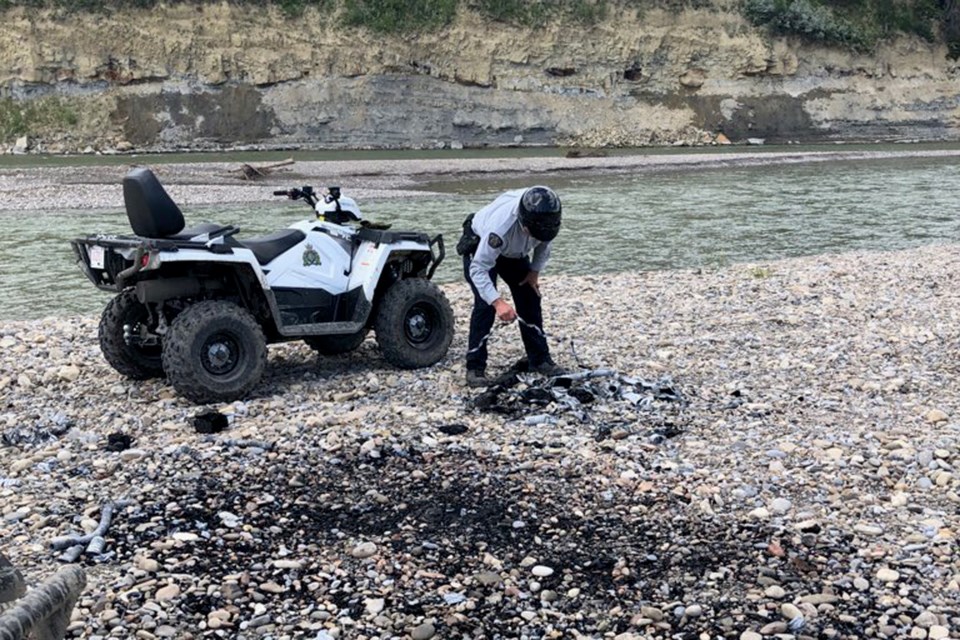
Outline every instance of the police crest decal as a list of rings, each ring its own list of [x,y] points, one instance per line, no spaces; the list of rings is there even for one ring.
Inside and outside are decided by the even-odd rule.
[[[307,244],[302,256],[303,260],[303,266],[307,267],[312,266],[321,266],[321,259],[319,253],[309,244]]]

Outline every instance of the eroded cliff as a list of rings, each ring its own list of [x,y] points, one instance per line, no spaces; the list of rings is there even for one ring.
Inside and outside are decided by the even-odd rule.
[[[778,141],[960,139],[960,71],[943,46],[908,37],[885,43],[870,54],[856,54],[769,36],[721,1],[709,8],[679,12],[619,10],[591,28],[559,23],[536,32],[485,21],[463,10],[449,28],[415,37],[386,37],[360,29],[345,30],[312,9],[295,21],[275,10],[242,8],[226,4],[177,6],[104,15],[70,15],[13,9],[0,27],[0,80],[6,109],[55,105],[51,115],[32,124],[31,147],[66,152],[85,147],[163,149],[246,145],[373,148],[550,144],[598,146],[709,142],[720,132],[733,141],[756,138]]]

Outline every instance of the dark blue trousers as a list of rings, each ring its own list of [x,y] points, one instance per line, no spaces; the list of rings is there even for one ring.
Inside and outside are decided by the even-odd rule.
[[[505,282],[510,289],[517,313],[524,321],[542,329],[543,323],[541,301],[540,297],[530,285],[519,285],[530,271],[530,261],[526,258],[508,258],[501,256],[489,273],[491,280],[496,284],[498,276]],[[470,267],[472,255],[463,255],[464,275],[474,295],[474,304],[471,316],[468,344],[468,351],[472,351],[478,347],[481,341],[492,329],[496,316],[494,308],[481,298],[470,276]],[[521,324],[520,331],[530,367],[535,367],[550,360],[549,347],[545,338],[534,330]],[[482,347],[466,356],[466,366],[468,370],[485,371],[488,354],[486,342]]]

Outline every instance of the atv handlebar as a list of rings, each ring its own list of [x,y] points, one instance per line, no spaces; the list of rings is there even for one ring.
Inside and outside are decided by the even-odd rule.
[[[288,190],[279,190],[273,191],[273,196],[279,196],[286,197],[292,200],[297,200],[304,199],[311,207],[315,207],[318,201],[317,195],[312,186],[304,186],[300,188],[292,188]]]

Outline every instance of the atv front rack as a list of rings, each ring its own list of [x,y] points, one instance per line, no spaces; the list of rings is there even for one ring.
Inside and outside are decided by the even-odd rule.
[[[432,279],[433,276],[436,270],[445,257],[445,247],[442,234],[437,234],[433,239],[429,240],[429,244],[432,258],[432,262],[427,274],[427,279]],[[434,254],[434,249],[435,244],[438,248],[438,252]]]

